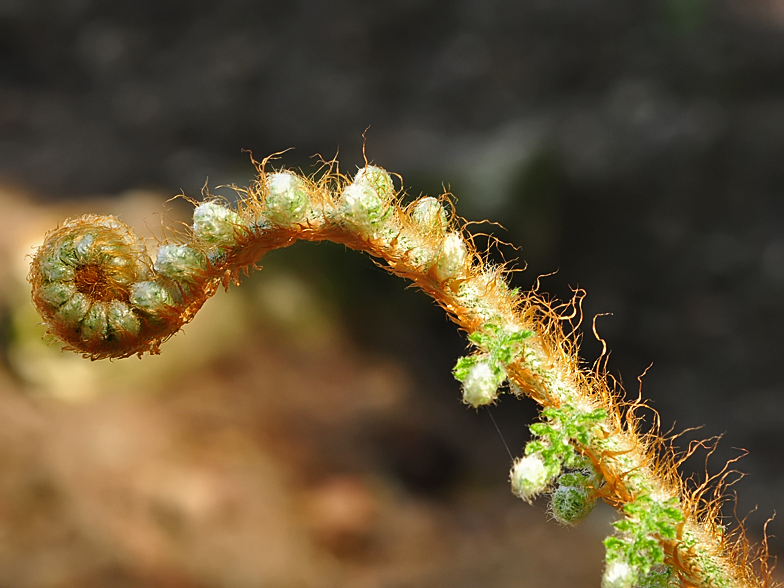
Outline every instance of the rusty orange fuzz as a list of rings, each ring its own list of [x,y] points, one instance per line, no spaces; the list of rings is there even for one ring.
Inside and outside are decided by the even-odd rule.
[[[206,285],[209,280],[202,280],[202,287],[189,289],[157,273],[143,243],[128,226],[110,216],[86,215],[69,221],[48,234],[31,265],[29,279],[33,286],[33,302],[46,323],[49,332],[65,343],[66,349],[78,351],[93,359],[125,357],[146,352],[157,353],[161,342],[179,330],[212,293]]]
[[[640,434],[636,413],[644,404],[625,401],[600,364],[586,370],[577,356],[575,329],[580,319],[580,294],[567,304],[553,305],[535,291],[523,293],[509,287],[505,268],[492,265],[478,252],[460,220],[453,214],[447,198],[422,197],[405,206],[388,172],[368,164],[351,179],[328,170],[315,180],[290,171],[266,172],[264,162],[257,164],[258,178],[242,194],[236,209],[212,199],[196,204],[192,228],[176,242],[159,243],[154,260],[130,229],[115,218],[90,215],[70,220],[49,233],[34,257],[29,275],[35,304],[51,334],[89,359],[118,358],[159,352],[160,344],[186,324],[220,285],[228,286],[269,252],[300,240],[337,242],[372,255],[387,271],[408,279],[433,298],[468,335],[473,352],[457,361],[453,374],[462,383],[463,401],[474,407],[492,404],[503,391],[530,396],[542,407],[541,420],[531,426],[532,438],[509,474],[514,493],[526,500],[548,492],[553,516],[563,524],[576,524],[587,516],[598,498],[618,508],[623,513],[606,545],[604,588],[687,586],[734,587],[771,586],[766,549],[753,551],[741,528],[728,534],[718,520],[723,496],[722,475],[716,483],[689,490],[676,472],[681,458],[657,430]]]

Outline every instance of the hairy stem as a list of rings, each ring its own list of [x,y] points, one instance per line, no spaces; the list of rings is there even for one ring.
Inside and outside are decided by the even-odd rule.
[[[512,491],[527,501],[547,491],[553,516],[563,524],[575,524],[587,516],[598,497],[621,510],[624,517],[615,523],[616,533],[605,541],[608,558],[602,585],[607,588],[642,586],[690,586],[733,587],[770,585],[764,553],[756,565],[742,532],[730,541],[719,522],[720,495],[687,490],[677,473],[674,452],[655,431],[640,435],[634,412],[642,403],[625,403],[601,370],[581,367],[575,338],[563,331],[579,313],[579,298],[556,308],[535,292],[522,293],[509,287],[504,268],[493,266],[477,253],[468,234],[450,212],[446,198],[424,197],[404,206],[387,171],[367,165],[351,180],[328,170],[316,181],[285,170],[268,174],[263,163],[257,165],[259,176],[233,209],[212,198],[195,206],[192,229],[174,241],[160,244],[153,262],[141,240],[116,218],[90,215],[70,220],[48,234],[30,266],[33,300],[51,333],[63,341],[66,347],[92,359],[127,357],[159,352],[159,345],[188,322],[220,285],[226,286],[273,249],[289,246],[298,240],[338,242],[371,255],[390,272],[407,279],[432,297],[467,334],[474,353],[457,361],[453,374],[462,383],[464,403],[477,407],[493,403],[504,389],[533,398],[542,408],[542,420],[531,426],[532,438],[510,472]]]

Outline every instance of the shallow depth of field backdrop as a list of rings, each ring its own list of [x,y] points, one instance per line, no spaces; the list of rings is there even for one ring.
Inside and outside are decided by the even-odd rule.
[[[44,345],[29,303],[23,256],[66,216],[90,212],[116,214],[148,235],[160,230],[161,218],[188,220],[188,206],[165,200],[181,192],[197,198],[203,186],[231,198],[221,184],[245,184],[253,177],[247,149],[258,158],[290,148],[279,163],[310,170],[318,153],[352,174],[362,163],[362,132],[369,160],[400,174],[409,194],[454,192],[460,216],[497,221],[474,228],[521,247],[492,253],[527,264],[514,283],[529,288],[543,273],[542,289],[562,299],[584,287],[586,317],[606,312],[596,323],[612,352],[608,368],[635,396],[644,370],[642,392],[673,431],[702,426],[679,441],[724,435],[707,466],[712,474],[743,451],[737,515],[747,516],[750,536],[759,541],[763,522],[784,505],[784,101],[784,0],[580,0],[350,1],[0,0],[0,353],[0,585],[19,588],[334,586],[597,586],[612,512],[600,508],[576,531],[548,524],[543,502],[531,507],[511,497],[506,482],[509,458],[489,416],[463,407],[450,370],[464,346],[462,338],[428,299],[341,246],[302,244],[270,256],[264,270],[217,298],[156,357],[93,364]],[[513,453],[521,453],[534,405],[506,399],[491,410]],[[602,350],[587,328],[582,357],[591,363]],[[704,478],[705,453],[685,466]],[[775,519],[768,530],[784,536],[784,524]]]

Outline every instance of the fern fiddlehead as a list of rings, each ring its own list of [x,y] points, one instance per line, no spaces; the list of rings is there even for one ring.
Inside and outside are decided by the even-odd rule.
[[[160,244],[153,260],[141,240],[117,218],[88,215],[70,220],[49,233],[31,263],[29,279],[33,287],[33,300],[49,331],[70,349],[92,359],[119,358],[159,352],[160,344],[190,321],[208,298],[271,251],[301,240],[336,242],[369,253],[390,272],[407,279],[432,297],[467,334],[475,352],[457,361],[453,374],[462,384],[464,402],[474,407],[493,404],[506,383],[513,394],[531,396],[542,408],[542,420],[531,426],[532,438],[509,474],[514,493],[526,500],[549,491],[553,517],[563,524],[574,524],[586,517],[599,497],[625,514],[615,525],[616,533],[604,541],[608,552],[603,587],[676,586],[744,587],[769,585],[763,556],[760,574],[748,556],[749,549],[742,534],[732,541],[717,520],[719,504],[687,490],[677,473],[671,453],[661,451],[662,442],[656,433],[639,434],[632,405],[625,408],[601,372],[580,367],[575,340],[564,333],[562,316],[536,292],[522,293],[507,286],[504,268],[491,265],[474,248],[470,237],[438,198],[424,197],[404,206],[387,171],[367,164],[351,179],[329,172],[316,181],[286,170],[267,174],[264,163],[257,165],[258,176],[234,209],[212,199],[196,205],[191,230],[177,241]]]

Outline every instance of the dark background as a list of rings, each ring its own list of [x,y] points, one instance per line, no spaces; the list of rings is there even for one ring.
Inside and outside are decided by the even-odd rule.
[[[704,427],[684,438],[724,436],[707,469],[714,473],[742,448],[750,453],[736,466],[749,475],[737,484],[739,516],[759,507],[748,519],[753,536],[782,504],[784,449],[784,386],[781,382],[784,268],[784,4],[779,1],[636,0],[295,1],[196,1],[0,0],[0,178],[49,204],[93,194],[118,194],[141,187],[196,196],[204,184],[247,183],[253,174],[245,148],[259,158],[288,148],[280,163],[312,171],[313,155],[338,156],[344,172],[361,167],[364,130],[368,159],[400,175],[409,194],[453,192],[459,213],[469,220],[492,219],[506,227],[477,226],[522,249],[501,248],[505,257],[528,267],[514,277],[515,284],[530,288],[538,275],[556,273],[542,281],[542,290],[564,299],[577,287],[586,289],[585,316],[611,312],[596,322],[613,353],[608,368],[636,395],[638,376],[652,363],[641,389],[668,428]],[[369,263],[333,248],[302,248],[279,256],[335,301],[356,344],[400,359],[414,374],[423,395],[457,404],[458,388],[448,372],[465,345],[438,311]],[[433,441],[433,462],[462,464],[420,481],[409,471],[412,485],[448,487],[471,462],[446,435]],[[505,401],[494,412],[514,453],[519,453],[534,409]],[[587,329],[582,356],[592,363],[601,348]],[[689,462],[687,469],[703,474],[705,455]],[[488,421],[475,432],[480,438],[497,435]],[[768,530],[781,536],[781,522],[773,521]]]

